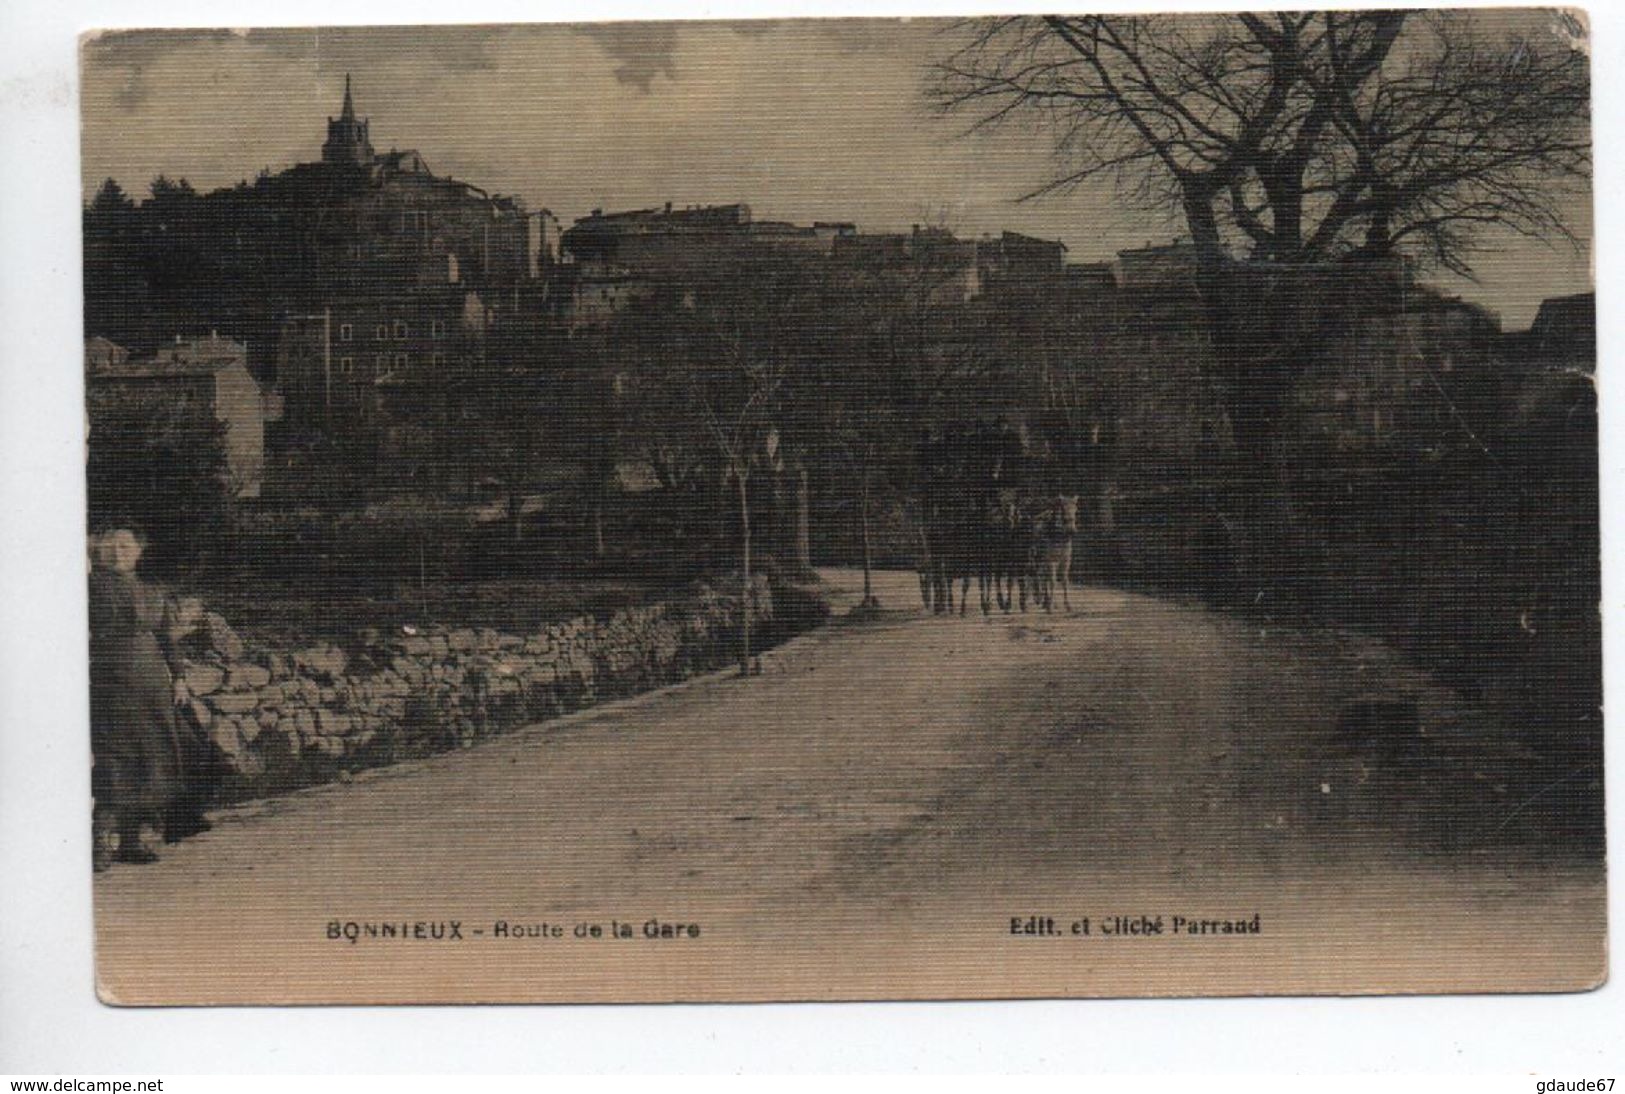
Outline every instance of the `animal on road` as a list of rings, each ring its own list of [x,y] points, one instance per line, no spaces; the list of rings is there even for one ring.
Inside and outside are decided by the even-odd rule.
[[[1059,495],[1052,499],[1049,507],[1038,516],[1034,523],[1031,552],[1032,573],[1037,601],[1042,604],[1046,612],[1053,611],[1055,589],[1059,587],[1066,612],[1072,611],[1069,595],[1070,577],[1075,537],[1078,531],[1078,511],[1079,499],[1077,495]]]

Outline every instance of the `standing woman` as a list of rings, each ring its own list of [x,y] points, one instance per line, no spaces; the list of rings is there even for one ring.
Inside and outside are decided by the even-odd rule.
[[[177,686],[157,635],[168,622],[165,596],[134,574],[142,549],[133,532],[119,529],[93,541],[93,564],[89,589],[90,627],[91,726],[93,755],[95,869],[104,870],[112,860],[137,863],[153,862],[158,856],[140,842],[143,823],[162,830],[165,817],[185,786],[185,760],[176,717]]]

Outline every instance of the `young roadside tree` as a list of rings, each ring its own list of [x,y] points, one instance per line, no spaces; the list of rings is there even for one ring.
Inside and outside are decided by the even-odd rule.
[[[1583,32],[1549,13],[1468,14],[1365,11],[1183,16],[1014,17],[967,22],[964,41],[939,63],[931,95],[945,111],[972,113],[977,128],[1015,121],[1045,127],[1061,165],[1056,177],[1028,197],[1106,183],[1122,198],[1182,217],[1190,236],[1212,350],[1212,383],[1228,416],[1237,458],[1232,479],[1234,507],[1260,544],[1275,538],[1275,433],[1305,360],[1316,310],[1366,292],[1395,258],[1466,273],[1491,228],[1544,238],[1566,237],[1565,199],[1590,176],[1588,59],[1572,38]]]
[[[876,495],[887,493],[898,484],[894,472],[908,456],[907,430],[899,428],[893,406],[885,399],[879,372],[858,356],[830,359],[818,370],[827,380],[816,406],[820,417],[816,448],[824,468],[840,468],[855,480],[863,579],[863,607],[880,607],[873,586],[874,553],[872,527]]]
[[[765,253],[721,263],[671,302],[655,366],[662,374],[641,394],[659,399],[667,422],[685,426],[705,441],[734,493],[737,506],[741,579],[741,674],[752,672],[750,601],[752,586],[752,525],[751,483],[753,474],[779,460],[779,416],[788,411],[783,402],[789,376],[807,361],[808,343],[800,334],[817,321],[813,271],[804,263],[788,257]]]
[[[593,559],[601,564],[607,559],[606,510],[623,445],[624,401],[624,376],[603,338],[591,336],[574,339],[568,354],[564,388],[569,400],[571,422],[568,432],[574,455],[582,469],[590,516]]]

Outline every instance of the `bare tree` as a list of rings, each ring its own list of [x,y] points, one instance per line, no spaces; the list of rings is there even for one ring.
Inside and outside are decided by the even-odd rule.
[[[732,483],[738,507],[741,575],[741,673],[751,672],[752,519],[751,482],[754,471],[779,459],[776,415],[783,410],[781,397],[788,377],[805,350],[798,333],[807,319],[810,298],[803,271],[796,265],[765,259],[721,265],[671,305],[660,328],[661,345],[655,348],[655,365],[664,375],[643,394],[661,401],[667,422],[685,423],[697,442],[708,445],[719,463],[725,484]]]
[[[1378,257],[1399,248],[1428,263],[1465,275],[1485,229],[1495,225],[1527,236],[1573,239],[1558,202],[1568,182],[1588,178],[1590,159],[1588,64],[1584,55],[1549,34],[1543,39],[1521,34],[1488,35],[1479,21],[1461,13],[1437,12],[1410,18],[1401,54],[1363,85],[1353,86],[1331,77],[1317,85],[1317,93],[1331,101],[1334,124],[1352,162],[1345,173],[1325,172],[1324,183],[1331,195],[1308,247],[1311,253],[1335,253],[1354,236],[1362,241],[1353,254]]]
[[[1232,487],[1248,525],[1267,518],[1275,426],[1301,369],[1316,310],[1373,279],[1383,260],[1398,255],[1464,273],[1491,226],[1543,237],[1564,236],[1562,191],[1589,171],[1589,78],[1586,57],[1558,36],[1518,33],[1510,15],[1471,16],[1368,11],[1184,16],[1019,17],[974,21],[961,26],[966,39],[937,65],[931,93],[939,108],[974,114],[974,127],[1023,122],[1045,128],[1063,166],[1055,178],[1027,198],[1108,182],[1120,197],[1183,217],[1196,253],[1197,277],[1213,351],[1211,381],[1230,420],[1239,463]]]
[[[776,457],[776,438],[770,417],[777,393],[783,381],[785,361],[773,354],[758,354],[738,327],[722,330],[718,339],[720,381],[708,384],[698,393],[701,418],[736,487],[739,510],[741,545],[741,674],[751,672],[751,516],[749,486],[751,473],[761,460]]]
[[[1011,121],[1036,122],[1050,130],[1063,170],[1031,197],[1108,179],[1122,196],[1181,213],[1196,246],[1215,261],[1236,255],[1298,263],[1407,247],[1418,257],[1462,271],[1485,226],[1498,225],[1530,233],[1563,232],[1556,182],[1583,176],[1589,168],[1589,80],[1586,56],[1554,35],[1539,38],[1495,25],[1493,16],[1368,11],[1187,16],[1013,17],[964,23],[965,41],[938,65],[930,94],[939,108],[976,113],[976,128]]]

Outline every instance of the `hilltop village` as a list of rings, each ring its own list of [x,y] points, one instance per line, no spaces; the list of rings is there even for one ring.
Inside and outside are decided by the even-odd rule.
[[[551,211],[434,172],[422,153],[409,149],[376,150],[347,78],[340,114],[328,119],[320,159],[207,195],[161,177],[139,206],[110,183],[86,208],[87,372],[94,407],[158,398],[206,408],[230,429],[226,446],[235,496],[301,496],[326,475],[323,452],[366,438],[376,486],[468,490],[483,472],[447,456],[445,424],[466,418],[470,386],[484,375],[560,371],[570,348],[601,336],[623,314],[667,297],[686,302],[751,264],[804,270],[855,283],[890,275],[942,331],[966,321],[999,326],[1027,359],[1054,354],[1056,340],[1089,340],[1089,367],[1105,376],[1114,357],[1154,386],[1164,411],[1144,420],[1090,421],[1091,430],[1139,431],[1154,445],[1194,452],[1216,427],[1203,413],[1196,369],[1206,341],[1194,285],[1194,250],[1177,243],[1123,252],[1112,262],[1070,263],[1062,243],[1014,234],[965,239],[937,226],[876,233],[849,222],[794,223],[756,219],[747,203],[592,212],[565,228]],[[1531,333],[1503,334],[1493,313],[1417,285],[1400,269],[1404,307],[1363,316],[1343,337],[1366,350],[1317,373],[1302,407],[1318,429],[1336,432],[1342,445],[1380,439],[1399,424],[1416,377],[1405,358],[1444,345],[1454,368],[1513,352],[1518,361],[1590,367],[1590,297],[1548,301]],[[1167,399],[1193,405],[1169,422]],[[1036,315],[1066,318],[1038,330]]]

